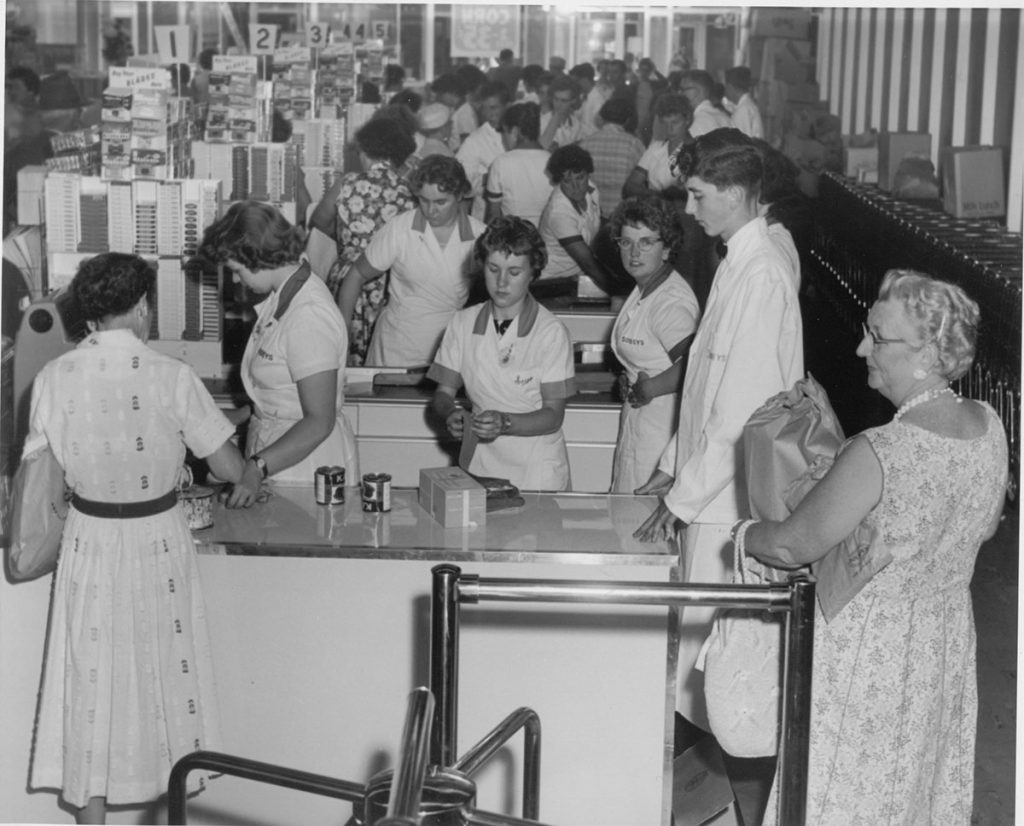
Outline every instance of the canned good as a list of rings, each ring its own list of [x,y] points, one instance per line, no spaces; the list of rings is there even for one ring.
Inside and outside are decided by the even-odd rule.
[[[345,468],[338,466],[321,466],[316,469],[314,476],[315,497],[317,504],[326,505],[344,504],[345,500]]]
[[[389,512],[391,508],[391,475],[384,473],[369,473],[362,476],[362,510],[368,512]]]

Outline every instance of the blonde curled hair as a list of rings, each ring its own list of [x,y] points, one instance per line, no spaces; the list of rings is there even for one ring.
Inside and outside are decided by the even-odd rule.
[[[908,318],[915,326],[922,343],[935,343],[941,367],[941,375],[949,381],[959,378],[971,368],[975,354],[980,314],[978,305],[957,285],[909,269],[892,269],[886,272],[879,291],[879,301],[896,300],[902,304]]]

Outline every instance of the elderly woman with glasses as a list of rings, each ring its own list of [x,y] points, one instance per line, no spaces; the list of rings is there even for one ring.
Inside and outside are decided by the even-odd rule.
[[[612,474],[612,492],[633,492],[651,478],[676,426],[678,403],[688,352],[701,313],[694,292],[670,262],[682,237],[672,209],[654,195],[624,200],[611,217],[611,232],[621,251],[622,265],[636,283],[617,317],[611,336],[613,351],[624,368],[618,380],[623,403]]]
[[[908,270],[887,272],[856,351],[866,362],[868,384],[898,407],[892,421],[848,440],[830,470],[784,522],[740,522],[733,528],[738,546],[768,564],[786,569],[811,564],[820,584],[819,597],[836,581],[831,564],[845,545],[828,552],[856,529],[867,528],[875,540],[858,551],[857,565],[876,572],[859,590],[849,589],[815,625],[807,820],[819,824],[848,824],[853,811],[861,822],[968,824],[971,820],[977,711],[976,644],[970,589],[976,555],[982,542],[996,532],[1003,504],[1008,468],[1007,436],[991,406],[959,397],[949,383],[968,372],[974,356],[979,309],[960,287]],[[776,823],[771,804],[766,824]]]

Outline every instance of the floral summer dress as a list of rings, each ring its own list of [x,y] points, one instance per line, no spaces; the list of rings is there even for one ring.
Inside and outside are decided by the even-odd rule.
[[[30,778],[32,789],[61,789],[67,803],[81,808],[93,796],[106,797],[109,804],[143,803],[165,793],[172,764],[195,749],[219,747],[214,679],[194,542],[180,505],[169,510],[149,517],[114,519],[89,516],[71,507],[65,526],[55,579]],[[149,348],[125,329],[91,333],[76,349],[47,364],[35,379],[27,453],[48,442],[74,491],[88,500],[123,503],[151,500],[174,489],[188,446],[199,458],[209,455],[228,439],[234,430],[189,366]],[[202,773],[197,773],[189,787],[202,783]]]
[[[406,184],[388,162],[374,162],[367,172],[345,174],[336,202],[338,256],[327,277],[327,285],[336,299],[341,282],[354,262],[359,258],[374,233],[390,218],[415,206],[416,202]],[[386,274],[365,284],[355,306],[349,334],[349,365],[358,366],[363,364],[376,320],[386,301],[388,275]]]
[[[976,637],[969,587],[979,546],[1004,497],[1008,460],[1004,429],[993,410],[987,406],[988,430],[983,436],[963,440],[945,437],[899,421],[864,432],[882,465],[884,482],[883,497],[864,522],[877,529],[895,558],[827,624],[818,611],[815,633],[807,826],[967,826],[971,823],[977,710]],[[769,802],[765,826],[776,825],[776,786]]]

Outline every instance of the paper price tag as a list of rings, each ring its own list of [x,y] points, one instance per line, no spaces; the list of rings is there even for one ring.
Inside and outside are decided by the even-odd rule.
[[[122,89],[145,88],[170,88],[171,80],[169,72],[164,67],[110,67],[107,84],[112,88]]]
[[[257,23],[249,25],[249,38],[250,52],[255,55],[272,55],[276,46],[279,26],[276,24]]]
[[[156,25],[154,31],[159,57],[162,64],[189,63],[191,52],[191,31],[189,25]]]
[[[306,24],[306,45],[313,49],[321,49],[328,44],[330,33],[330,25],[318,22],[310,22]]]

